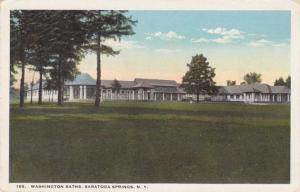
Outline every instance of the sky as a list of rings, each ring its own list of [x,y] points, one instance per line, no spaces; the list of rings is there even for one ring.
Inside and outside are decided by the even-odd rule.
[[[211,67],[216,68],[216,75],[215,80],[218,85],[225,85],[227,80],[234,80],[238,83],[243,82],[243,76],[249,72],[254,72],[261,73],[263,82],[272,85],[277,78],[282,77],[286,78],[290,72],[290,11],[130,11],[126,14],[139,22],[134,26],[135,35],[124,37],[119,41],[108,40],[103,43],[121,51],[120,54],[115,56],[102,56],[102,79],[132,80],[137,77],[144,78],[171,79],[180,83],[183,76],[188,69],[186,65],[191,61],[191,57],[197,54],[203,54],[208,60]],[[88,54],[80,63],[79,68],[82,73],[89,73],[92,77],[96,78],[96,54]]]

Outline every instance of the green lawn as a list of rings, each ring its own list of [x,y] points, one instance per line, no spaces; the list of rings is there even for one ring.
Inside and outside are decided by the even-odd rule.
[[[290,153],[290,105],[269,105],[225,104],[196,104],[168,102],[163,103],[139,102],[104,102],[101,108],[97,109],[90,103],[67,103],[62,108],[52,104],[27,106],[22,109],[15,105],[11,105],[10,130],[10,182],[91,182],[103,183],[107,182],[184,183],[289,183]]]

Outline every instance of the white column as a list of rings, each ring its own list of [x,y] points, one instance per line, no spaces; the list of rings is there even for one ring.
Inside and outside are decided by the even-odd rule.
[[[170,93],[170,100],[173,101],[172,97],[172,93]]]
[[[84,97],[82,98],[86,99],[87,98],[86,95],[86,86],[82,87],[84,88],[84,96],[83,94]],[[101,90],[100,89],[100,91],[101,91]],[[102,95],[102,94],[101,93],[101,95]]]
[[[155,91],[154,95],[154,99],[156,102],[157,98],[157,93]]]
[[[146,91],[142,90],[142,100],[145,100],[145,92]]]
[[[279,94],[280,102],[282,102],[282,99],[281,94]]]
[[[177,93],[177,100],[180,101],[180,94]]]
[[[135,100],[135,91],[133,89],[132,100]]]
[[[82,99],[82,95],[83,91],[82,90],[82,86],[80,86],[80,90],[79,99]]]
[[[73,100],[74,99],[73,92],[73,88],[74,87],[70,86],[70,93],[69,100]]]
[[[163,91],[163,102],[165,100],[164,93]]]

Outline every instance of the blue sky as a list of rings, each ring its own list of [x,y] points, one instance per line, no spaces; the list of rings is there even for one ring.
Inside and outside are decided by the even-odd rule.
[[[113,57],[102,56],[102,79],[132,80],[136,77],[166,79],[171,79],[181,82],[182,77],[187,70],[186,64],[190,61],[193,55],[202,53],[207,58],[211,66],[216,68],[216,76],[214,80],[220,85],[225,85],[227,80],[236,80],[238,84],[243,81],[243,76],[249,72],[257,72],[262,74],[263,82],[273,84],[276,78],[282,77],[286,78],[289,74],[290,66],[290,11],[130,11],[126,13],[138,21],[137,25],[133,28],[136,34],[131,36],[122,38],[121,42],[117,42],[110,40],[103,42],[122,52],[118,55]],[[80,63],[79,67],[80,71],[88,73],[96,78],[96,54],[90,54]]]
[[[135,29],[136,35],[130,39],[133,39],[144,42],[145,34],[150,33],[175,31],[179,35],[185,36],[185,40],[191,38],[199,38],[219,37],[218,34],[211,35],[202,29],[209,29],[224,28],[228,30],[235,29],[239,30],[241,32],[249,34],[242,42],[247,42],[247,40],[255,40],[260,36],[254,36],[254,34],[260,35],[263,37],[267,36],[269,40],[286,43],[290,38],[290,12],[286,11],[132,11],[128,13],[139,21]],[[185,46],[189,47],[191,46],[188,41],[173,42],[173,40],[171,45]],[[161,46],[166,42],[158,41],[154,41],[152,42],[147,42],[147,45],[152,46]],[[238,40],[235,44],[239,43]]]
[[[132,36],[123,38],[121,42],[115,42],[111,40],[104,43],[113,47],[121,51],[120,55],[113,57],[109,57],[103,56],[102,63],[103,79],[108,79],[131,80],[136,77],[167,79],[173,79],[180,82],[187,69],[186,65],[191,59],[193,55],[202,53],[207,57],[211,66],[216,68],[216,75],[215,80],[219,86],[226,84],[226,80],[235,80],[239,83],[243,80],[243,76],[249,72],[257,72],[262,74],[263,82],[273,84],[276,78],[288,76],[290,67],[290,11],[129,11],[127,14],[132,16],[138,22],[134,29],[136,34]],[[96,62],[95,55],[90,55],[80,64],[80,71],[89,73],[96,78]]]

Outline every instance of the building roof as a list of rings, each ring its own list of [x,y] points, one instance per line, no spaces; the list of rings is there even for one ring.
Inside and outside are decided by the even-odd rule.
[[[120,82],[121,88],[126,88],[124,89],[129,88],[130,88],[132,87],[134,82],[132,81],[126,81],[118,80],[119,84]],[[113,81],[115,80],[101,80],[101,86],[106,87],[104,88],[108,88],[112,87]]]
[[[290,89],[284,86],[269,86],[268,84],[258,83],[254,83],[256,84],[252,84],[228,86],[221,87],[219,90],[219,93],[224,94],[239,94],[252,92],[257,93],[290,93]]]
[[[85,73],[80,73],[82,74],[77,75],[73,81],[67,81],[66,80],[65,85],[96,85],[96,80],[92,78],[89,74]]]
[[[142,82],[143,83],[146,85],[155,86],[177,86],[177,85],[176,81],[172,80],[168,80],[154,79],[148,79],[140,78],[136,78],[135,77],[134,82],[138,83],[137,84]]]
[[[184,89],[180,87],[180,84],[177,84],[176,81],[172,80],[148,79],[140,78],[135,78],[134,81],[125,81],[119,80],[122,89],[143,88],[151,88],[158,92],[179,93],[185,94]],[[247,85],[241,85],[227,86],[219,87],[219,94],[234,94],[253,93],[290,93],[290,89],[285,86],[269,86],[268,84],[258,83]],[[73,81],[67,81],[64,85],[96,85],[96,80],[86,73],[78,74]],[[107,88],[111,88],[112,86],[113,80],[101,80],[101,86]],[[33,90],[39,89],[39,84],[37,83],[33,85]],[[43,88],[45,87],[46,81],[43,81]]]
[[[271,86],[272,93],[290,93],[290,89],[288,87],[284,86]]]

